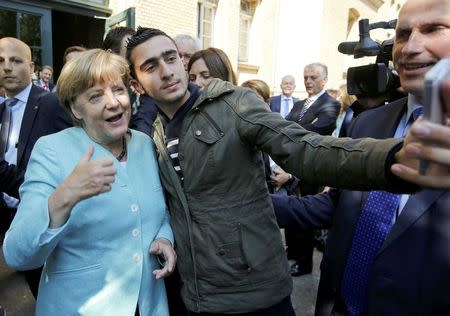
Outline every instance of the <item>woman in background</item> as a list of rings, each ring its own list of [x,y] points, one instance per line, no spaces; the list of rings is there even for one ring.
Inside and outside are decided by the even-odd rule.
[[[348,126],[351,122],[353,116],[353,112],[350,106],[356,101],[356,97],[348,94],[347,90],[347,86],[348,85],[344,84],[339,87],[338,97],[337,98],[340,103],[340,111],[336,120],[336,127],[332,134],[335,137],[346,136],[346,131]]]
[[[251,89],[255,91],[259,97],[260,96],[263,99],[265,103],[269,104],[270,94],[270,89],[268,85],[263,80],[255,79],[250,79],[252,80],[248,80],[241,84],[242,87],[246,87]]]
[[[195,52],[190,59],[188,66],[189,81],[197,85],[201,92],[214,78],[218,78],[224,81],[227,81],[237,86],[236,76],[232,68],[231,63],[228,57],[221,49],[211,47],[209,48]]]
[[[36,305],[36,315],[169,315],[163,278],[171,273],[175,265],[176,257],[173,248],[173,237],[159,176],[153,143],[147,135],[128,129],[130,114],[130,102],[126,86],[129,76],[129,66],[122,57],[99,49],[94,49],[81,53],[66,63],[59,78],[57,92],[61,102],[72,118],[75,126],[39,139],[33,150],[20,193],[21,201],[16,215],[6,235],[3,246],[4,256],[8,265],[18,270],[29,270],[44,265]],[[164,257],[166,261],[164,268],[159,263],[157,255]]]

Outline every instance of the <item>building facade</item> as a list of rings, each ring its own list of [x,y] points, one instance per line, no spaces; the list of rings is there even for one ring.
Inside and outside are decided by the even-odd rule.
[[[284,75],[291,74],[296,78],[297,84],[296,96],[305,96],[303,84],[303,68],[306,64],[318,61],[327,64],[329,68],[329,87],[337,87],[345,81],[347,67],[372,63],[376,58],[367,58],[355,59],[337,52],[337,46],[344,41],[358,41],[358,19],[367,18],[370,23],[395,19],[404,0],[320,0],[316,1],[282,0],[138,0],[131,1],[119,0],[110,0],[110,6],[114,15],[134,5],[136,14],[136,25],[160,28],[172,36],[179,34],[187,34],[199,38],[204,48],[211,46],[223,49],[229,56],[237,74],[239,83],[249,79],[258,78],[267,82],[275,95],[280,92],[279,83]],[[393,30],[372,30],[371,37],[380,42],[393,36]]]
[[[329,88],[336,88],[345,80],[347,68],[351,66],[373,63],[375,59],[371,57],[358,59],[339,53],[336,47],[343,41],[358,41],[358,20],[368,18],[370,23],[395,19],[404,0],[317,0],[313,1],[295,0],[105,0],[46,0],[2,0],[0,4],[0,36],[15,36],[21,38],[31,46],[38,64],[54,64],[56,77],[62,65],[62,55],[66,47],[73,45],[81,45],[91,48],[100,46],[105,32],[116,25],[141,26],[160,28],[172,36],[179,34],[188,34],[199,39],[205,49],[210,46],[221,48],[228,54],[238,77],[239,83],[256,78],[266,81],[275,95],[280,92],[279,84],[283,75],[290,74],[296,78],[297,84],[296,96],[305,96],[303,84],[303,66],[309,63],[322,62],[329,66]],[[380,42],[393,36],[393,30],[372,30],[370,36]]]

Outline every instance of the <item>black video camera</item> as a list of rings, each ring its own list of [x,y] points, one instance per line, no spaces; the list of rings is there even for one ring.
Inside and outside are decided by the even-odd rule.
[[[357,67],[350,67],[347,72],[347,89],[349,94],[352,95],[367,97],[376,97],[387,93],[400,87],[400,82],[398,76],[394,74],[388,66],[392,57],[393,39],[389,39],[380,44],[377,43],[370,38],[370,30],[378,28],[390,29],[394,29],[396,25],[396,20],[385,22],[381,22],[370,24],[368,19],[361,19],[359,22],[359,32],[360,40],[357,42],[343,42],[339,44],[338,51],[344,54],[352,55],[356,58],[360,58],[366,56],[377,56],[376,63]]]

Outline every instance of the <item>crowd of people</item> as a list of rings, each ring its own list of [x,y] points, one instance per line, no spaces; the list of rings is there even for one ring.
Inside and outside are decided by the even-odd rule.
[[[311,273],[315,230],[329,230],[323,257],[315,315],[445,315],[450,313],[450,214],[450,77],[440,86],[444,122],[431,122],[420,116],[427,111],[423,93],[425,73],[441,59],[450,56],[450,3],[446,0],[407,0],[399,14],[392,57],[405,97],[370,109],[353,108],[351,103],[359,104],[341,86],[337,101],[326,89],[328,72],[326,64],[313,62],[302,69],[307,99],[295,99],[295,76],[287,75],[281,79],[281,95],[270,97],[270,87],[260,79],[248,80],[240,87],[227,53],[215,47],[200,49],[197,40],[187,35],[170,36],[160,29],[115,27],[108,33],[101,48],[68,47],[64,55],[64,66],[55,86],[52,82],[53,68],[43,65],[35,81],[30,47],[18,38],[0,38],[0,85],[6,91],[0,105],[0,235],[5,263],[24,274],[36,301],[36,315],[200,315],[285,316],[296,315],[291,302],[292,278]],[[287,254],[279,230],[286,229]],[[425,171],[420,161],[428,161]],[[288,258],[295,261],[289,268]]]

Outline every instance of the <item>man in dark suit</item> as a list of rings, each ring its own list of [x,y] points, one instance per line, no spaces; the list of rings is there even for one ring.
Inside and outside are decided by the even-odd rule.
[[[339,102],[328,94],[325,89],[328,78],[327,66],[320,63],[312,63],[304,67],[304,82],[305,88],[308,94],[308,98],[304,100],[296,102],[291,111],[286,117],[286,119],[296,122],[307,130],[313,131],[322,135],[331,135],[336,125],[336,121],[340,108]],[[291,276],[299,276],[311,273],[312,269],[313,251],[314,241],[313,230],[293,231],[286,229],[285,232],[289,257],[295,261],[291,267]],[[319,187],[294,178],[278,167],[274,169],[276,185],[279,185],[286,180],[289,183],[297,183],[300,194],[304,196],[318,193],[320,189]]]
[[[333,189],[329,192],[300,199],[273,196],[273,200],[280,224],[300,228],[332,225],[327,246],[321,266],[321,277],[316,305],[316,315],[450,315],[450,217],[449,213],[450,191],[425,189],[411,195],[397,195],[397,202],[393,208],[381,201],[376,213],[370,211],[374,203],[369,201],[375,192],[361,192]],[[383,138],[403,136],[422,106],[424,74],[441,58],[431,49],[436,43],[450,48],[450,24],[436,28],[437,32],[430,32],[430,27],[438,21],[450,21],[450,3],[446,0],[434,0],[427,2],[420,0],[408,0],[399,12],[393,54],[393,59],[403,87],[408,97],[378,108],[366,111],[357,117],[351,130],[351,136],[355,138],[366,137]],[[371,236],[380,236],[375,245]],[[394,211],[387,217],[389,209]],[[379,233],[384,231],[383,238]],[[369,236],[364,236],[364,230]]]
[[[278,112],[281,116],[286,117],[289,113],[296,102],[300,100],[292,96],[295,90],[296,85],[295,84],[295,79],[292,75],[287,75],[282,78],[280,86],[282,93],[281,95],[271,97],[269,101],[269,105],[272,112]]]
[[[37,140],[42,136],[57,132],[72,125],[67,115],[59,104],[56,95],[48,92],[32,84],[32,75],[34,67],[31,57],[31,50],[27,45],[18,39],[6,37],[0,39],[0,80],[4,86],[7,98],[0,106],[1,129],[0,136],[0,181],[1,185],[0,200],[0,237],[1,241],[11,221],[18,203],[18,188],[21,184],[32,149]],[[40,276],[40,272],[30,272],[25,275],[34,295],[36,295]]]
[[[49,65],[44,65],[39,72],[39,80],[34,84],[42,88],[47,91],[52,92],[55,87],[55,86],[51,81],[53,74],[53,69],[54,68]]]
[[[340,105],[338,101],[327,93],[325,88],[328,78],[327,66],[320,63],[313,63],[304,67],[304,82],[306,91],[308,94],[308,98],[301,101],[296,102],[290,112],[286,117],[286,119],[296,122],[306,129],[312,131],[316,132],[322,135],[331,135],[336,125],[336,119],[339,113]]]

